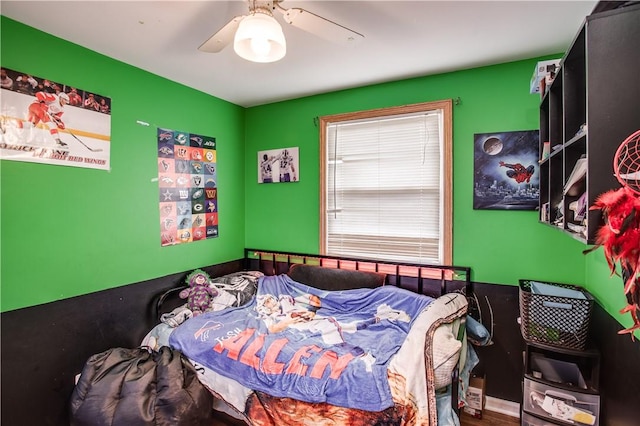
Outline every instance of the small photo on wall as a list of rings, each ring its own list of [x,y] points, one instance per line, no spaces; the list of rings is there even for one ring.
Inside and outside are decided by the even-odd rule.
[[[538,130],[474,134],[474,188],[473,209],[508,210],[534,210],[538,207],[540,182],[539,177],[538,150]]]
[[[258,151],[258,183],[271,183],[296,182],[300,180],[299,165],[299,151],[298,147],[292,147],[262,151]]]

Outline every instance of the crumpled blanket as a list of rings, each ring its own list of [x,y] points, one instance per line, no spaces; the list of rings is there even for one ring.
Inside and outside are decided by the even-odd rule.
[[[265,393],[255,392],[231,378],[226,377],[191,359],[200,380],[215,397],[214,406],[219,410],[245,420],[247,424],[265,426],[325,424],[328,419],[333,426],[350,426],[372,424],[421,425],[448,425],[457,424],[457,417],[451,407],[449,393],[441,391],[436,405],[436,389],[450,383],[451,373],[458,355],[466,355],[466,344],[462,352],[454,353],[454,346],[460,344],[455,339],[457,332],[457,319],[463,317],[467,310],[467,299],[461,294],[448,294],[433,301],[417,318],[403,345],[409,353],[417,355],[417,368],[402,360],[399,354],[395,354],[389,368],[389,378],[394,406],[379,412],[373,412],[336,406],[325,403],[311,403],[283,397],[273,397]],[[169,344],[169,337],[175,329],[167,324],[171,321],[160,323],[149,332],[143,344],[158,348]],[[181,323],[190,317],[177,310],[177,314],[170,317]],[[443,328],[452,334],[442,340]],[[412,376],[413,380],[405,381],[403,375]],[[398,364],[404,373],[398,372]]]
[[[394,405],[389,384],[387,367],[393,355],[399,351],[416,317],[431,303],[434,299],[390,286],[377,288],[340,291],[322,291],[293,281],[286,275],[260,278],[256,299],[244,307],[203,314],[186,322],[172,333],[169,340],[171,346],[181,351],[192,360],[228,377],[232,377],[246,387],[278,397],[288,397],[303,401],[315,403],[325,402],[334,405],[371,411],[381,411]]]

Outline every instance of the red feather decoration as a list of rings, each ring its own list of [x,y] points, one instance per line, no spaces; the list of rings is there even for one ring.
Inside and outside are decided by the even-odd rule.
[[[624,292],[627,299],[628,305],[619,312],[624,313],[630,312],[634,322],[632,327],[621,331],[620,333],[631,333],[632,338],[635,330],[640,328],[640,196],[629,188],[624,187],[609,191],[600,195],[590,210],[601,210],[606,224],[597,231],[596,244],[589,252],[603,246],[604,253],[612,275],[617,274],[616,265],[620,263],[624,284]]]

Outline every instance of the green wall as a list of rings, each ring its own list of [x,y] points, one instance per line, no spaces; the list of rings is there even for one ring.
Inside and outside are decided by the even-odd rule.
[[[454,264],[472,267],[474,281],[516,285],[521,278],[559,281],[584,285],[585,257],[582,253],[584,246],[555,230],[538,223],[536,211],[501,211],[473,210],[473,147],[474,133],[537,129],[539,125],[539,96],[529,94],[528,85],[536,59],[388,83],[320,95],[252,108],[247,110],[246,156],[246,240],[248,246],[307,252],[319,252],[319,159],[318,130],[314,118],[318,116],[446,99],[460,99],[453,112],[454,189]],[[293,184],[262,185],[257,183],[257,151],[290,146],[300,146],[300,182]]]
[[[0,161],[0,285],[0,308],[5,311],[44,303],[240,258],[243,246],[305,252],[319,251],[319,154],[317,116],[445,99],[460,99],[454,110],[454,264],[472,267],[474,281],[515,285],[521,277],[585,285],[609,313],[625,326],[632,324],[629,316],[616,313],[625,304],[620,278],[610,277],[601,250],[583,256],[584,245],[556,230],[537,223],[537,212],[473,210],[473,133],[537,129],[539,96],[527,93],[529,80],[536,61],[547,57],[363,87],[245,109],[101,55],[2,17],[1,22],[1,65],[109,96],[113,99],[112,122],[111,172],[6,161]],[[213,135],[218,141],[218,179],[220,186],[220,238],[164,248],[159,245],[156,171],[155,126]],[[257,183],[257,151],[292,146],[300,147],[301,182],[292,184],[261,185]],[[151,123],[150,128],[136,124],[136,119]]]
[[[1,26],[1,65],[112,97],[111,136],[111,171],[105,171],[9,161],[0,161],[1,201],[1,310],[7,311],[155,278],[199,267],[242,258],[244,243],[244,109],[224,101],[109,58],[2,17]],[[169,247],[160,247],[158,198],[157,169],[156,127],[164,127],[217,137],[218,163],[220,238]],[[149,128],[136,124],[136,119],[150,123]]]

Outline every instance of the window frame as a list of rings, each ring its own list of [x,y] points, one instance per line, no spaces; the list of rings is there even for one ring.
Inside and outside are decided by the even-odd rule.
[[[442,252],[443,265],[451,265],[453,257],[453,184],[452,99],[435,101],[392,107],[323,116],[319,117],[320,137],[320,220],[320,253],[327,255],[326,239],[327,225],[326,185],[327,157],[327,128],[330,123],[337,123],[346,121],[357,120],[375,119],[394,115],[411,114],[440,110],[443,115],[443,139],[441,148],[443,159],[441,182],[442,191],[441,195],[443,212],[441,212],[442,222]]]

